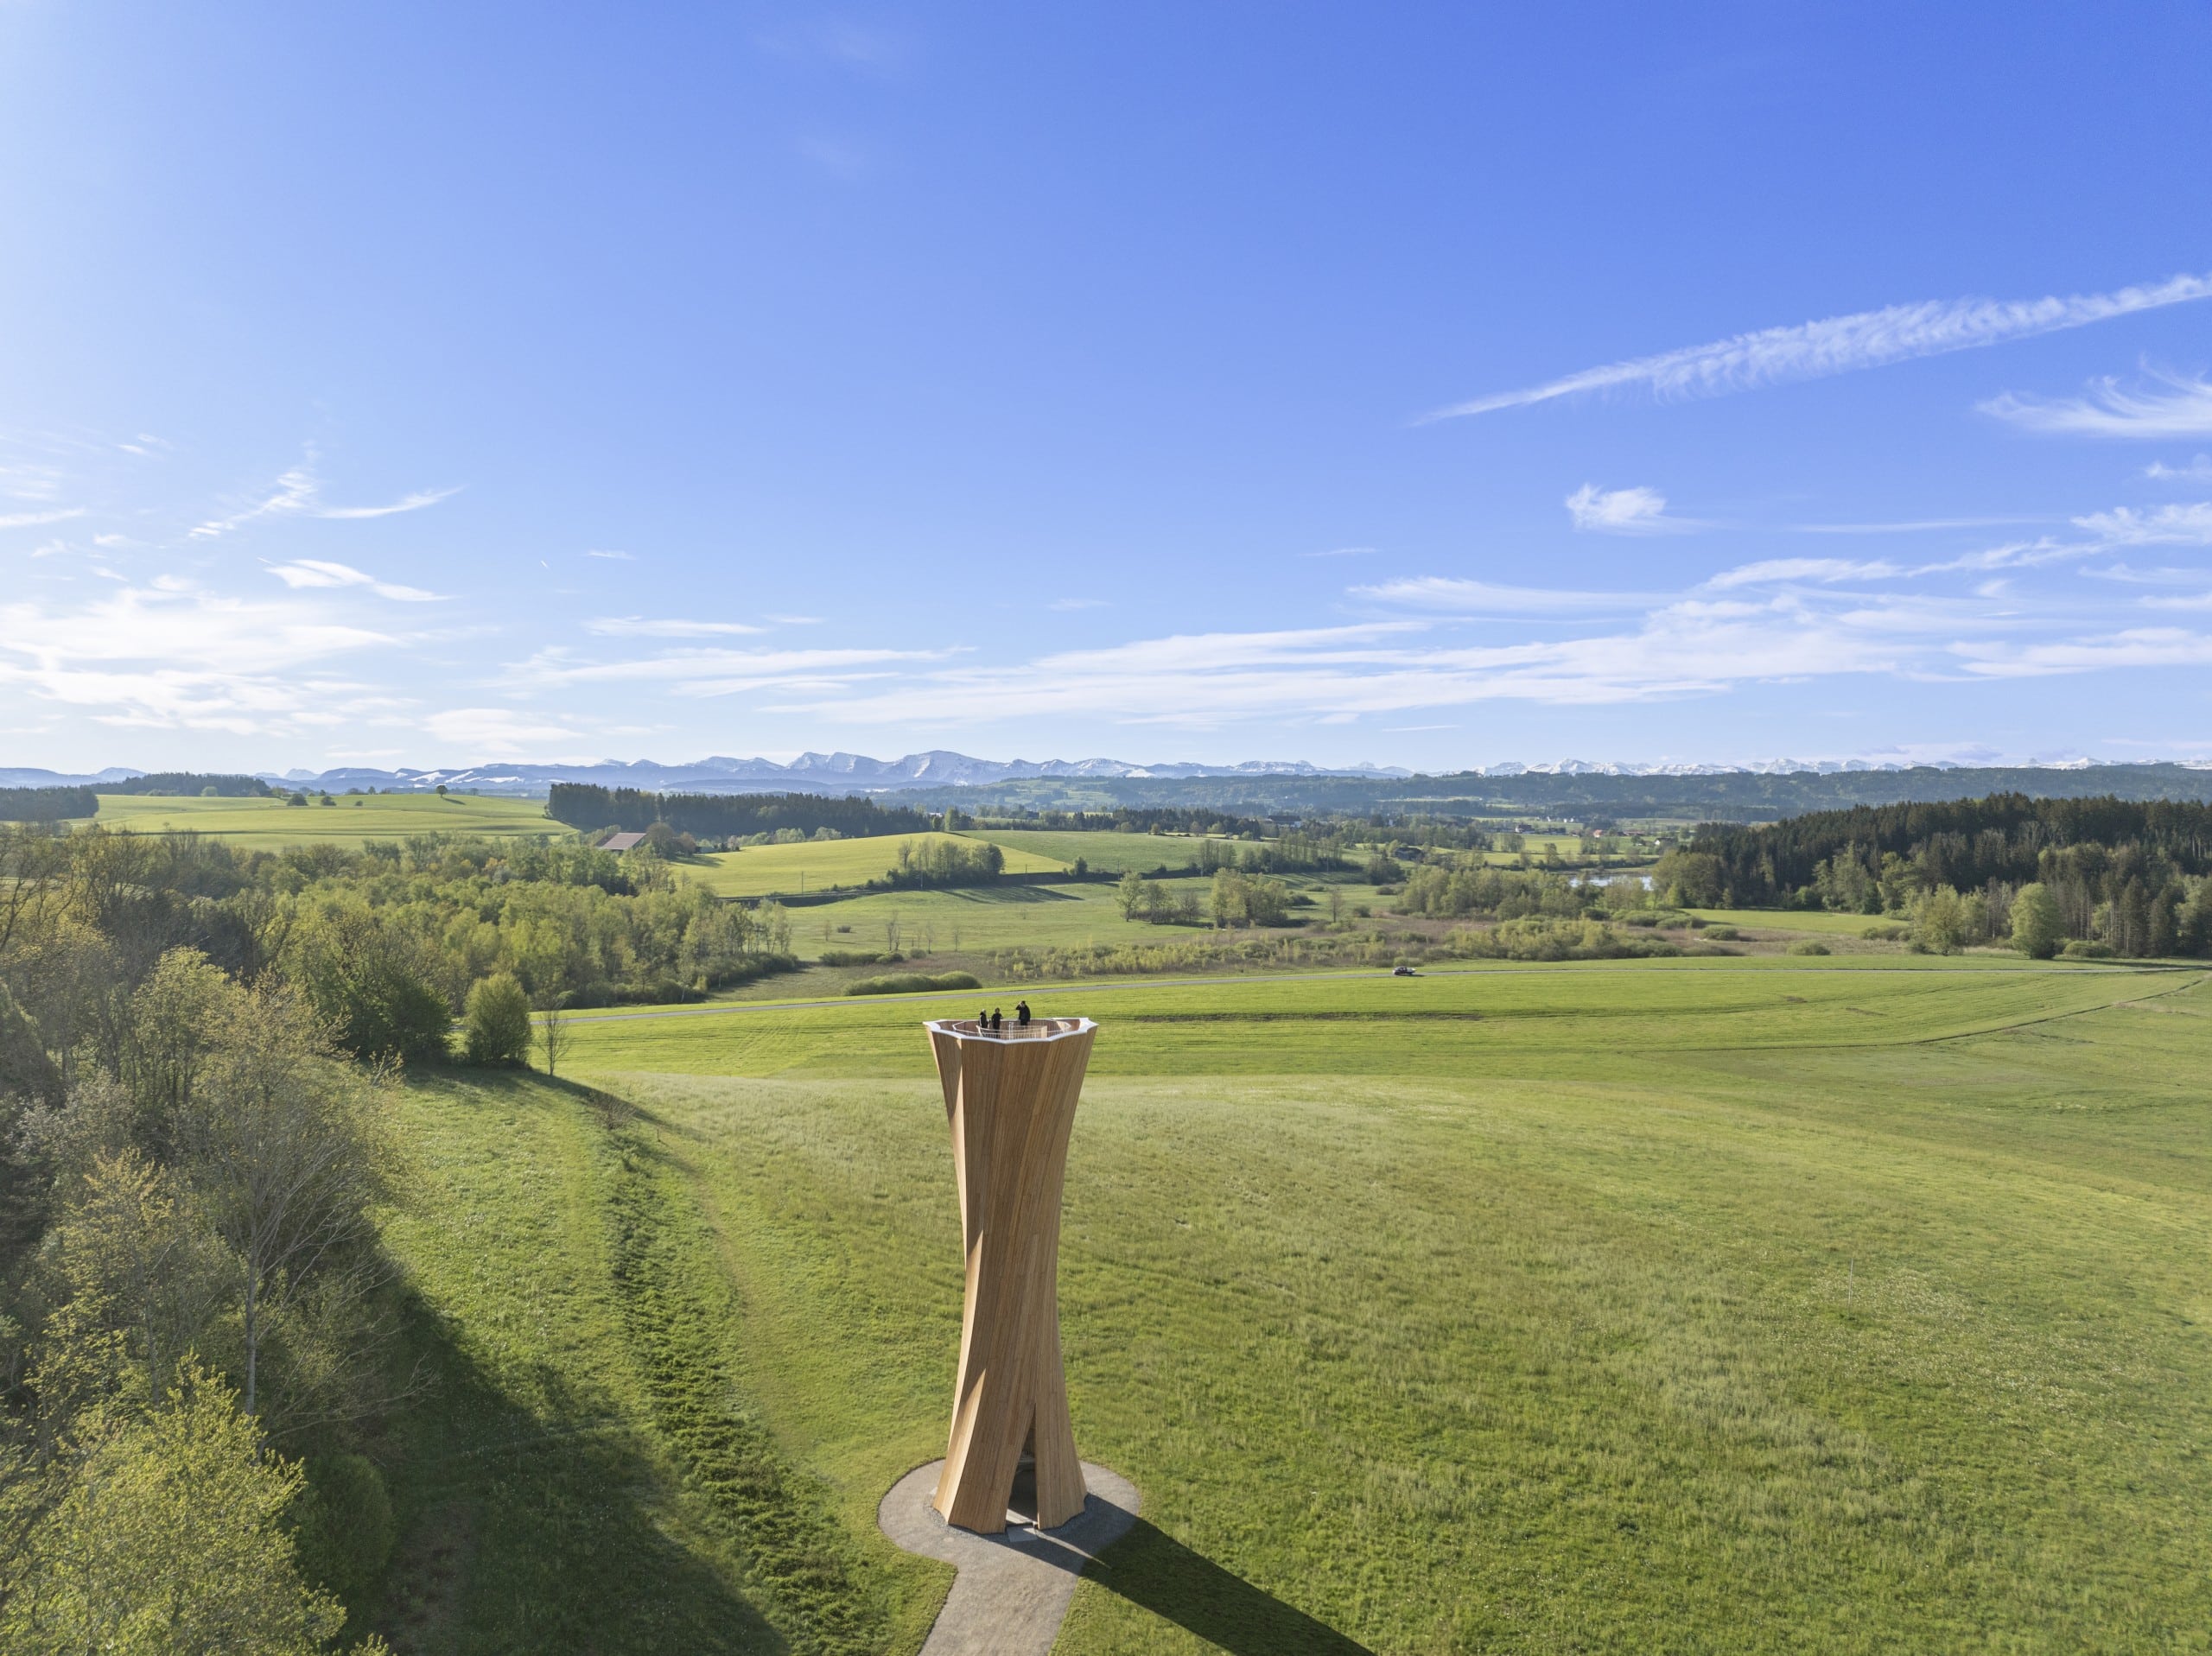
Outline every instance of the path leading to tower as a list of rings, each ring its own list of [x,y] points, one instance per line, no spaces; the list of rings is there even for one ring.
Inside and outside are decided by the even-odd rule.
[[[1128,1482],[1099,1465],[1083,1463],[1088,1496],[1083,1513],[1053,1531],[1036,1530],[1019,1488],[1003,1535],[980,1534],[948,1526],[930,1505],[943,1461],[920,1467],[897,1482],[880,1505],[878,1521],[884,1532],[901,1549],[954,1564],[959,1572],[920,1656],[1047,1656],[1066,1615],[1080,1574],[1105,1569],[1096,1556],[1126,1532],[1137,1518],[1139,1494]]]

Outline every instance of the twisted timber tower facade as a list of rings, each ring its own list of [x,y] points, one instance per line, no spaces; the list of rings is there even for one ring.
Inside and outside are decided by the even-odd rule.
[[[1096,1025],[1085,1018],[1059,1018],[992,1031],[969,1019],[927,1023],[951,1128],[965,1259],[965,1296],[958,1373],[946,1459],[931,1505],[950,1523],[982,1532],[1001,1532],[1024,1455],[1033,1456],[1039,1528],[1057,1527],[1084,1511],[1086,1491],[1070,1423],[1057,1319],[1057,1256],[1065,1157]]]

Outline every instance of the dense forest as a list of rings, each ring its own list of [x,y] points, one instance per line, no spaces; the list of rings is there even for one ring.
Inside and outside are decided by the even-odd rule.
[[[837,797],[805,794],[717,795],[664,794],[556,782],[550,790],[546,814],[554,820],[587,831],[606,828],[642,832],[659,822],[702,841],[734,840],[790,830],[807,836],[826,828],[840,837],[853,837],[925,831],[932,826],[927,815],[903,806],[885,807],[865,796]]]
[[[224,773],[162,772],[147,774],[99,784],[99,791],[112,794],[188,796],[265,797],[276,791],[266,782],[253,776]]]
[[[1813,814],[1758,828],[1710,823],[1662,863],[1656,882],[1679,900],[1749,907],[1796,906],[1872,915],[1905,916],[1932,901],[1965,904],[1989,936],[2005,936],[2014,900],[2035,887],[2054,905],[2063,937],[2133,956],[2212,952],[2212,806],[2190,802],[2034,798],[2014,792],[1970,801],[1912,803]]]
[[[47,823],[92,817],[98,812],[98,800],[94,790],[88,786],[55,786],[0,789],[0,822]]]

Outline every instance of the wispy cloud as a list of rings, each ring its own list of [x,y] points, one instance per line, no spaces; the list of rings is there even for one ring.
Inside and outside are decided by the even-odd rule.
[[[2160,374],[2153,378],[2164,390],[2128,390],[2110,377],[2093,383],[2088,397],[2075,399],[2041,400],[2009,393],[1980,404],[1981,411],[2027,429],[2044,434],[2143,439],[2212,435],[2212,383],[2205,379]]]
[[[596,618],[584,623],[586,631],[601,636],[680,638],[760,634],[766,630],[760,626],[742,623],[653,619],[630,617],[626,618]]]
[[[2116,562],[2083,568],[2077,573],[2086,578],[2113,581],[2128,585],[2199,585],[2207,579],[2205,571],[2168,567],[2152,569],[2136,568],[2122,562]]]
[[[1923,653],[1939,618],[1860,606],[1855,612],[1820,613],[1791,599],[1756,603],[1680,602],[1654,612],[1633,631],[1497,646],[1470,646],[1436,638],[1432,626],[1350,627],[1254,634],[1216,633],[1147,640],[1104,650],[1059,653],[1011,668],[945,668],[878,692],[796,705],[857,722],[909,724],[1101,716],[1134,724],[1214,726],[1261,718],[1334,720],[1501,701],[1598,705],[1718,693],[1738,682],[1841,673],[1906,671]]]
[[[269,517],[302,516],[327,519],[366,519],[413,511],[435,504],[458,492],[457,488],[416,492],[388,504],[371,506],[325,505],[320,499],[321,484],[314,470],[312,455],[308,461],[280,475],[271,492],[238,511],[200,523],[188,531],[190,538],[204,540],[216,539],[257,519]]]
[[[2044,517],[2008,516],[1927,519],[1885,522],[1789,524],[1780,526],[1790,533],[1841,536],[1908,534],[1959,530],[2023,525],[2050,521]]]
[[[441,594],[412,587],[384,581],[349,565],[331,562],[302,559],[271,566],[269,572],[293,589],[363,587],[389,600],[409,602],[443,601]]]
[[[1756,562],[1719,573],[1703,584],[1710,589],[1724,590],[1750,586],[1795,582],[1831,583],[1892,577],[1901,573],[1897,566],[1885,562],[1816,558],[1783,558]]]
[[[2000,343],[2212,296],[2212,277],[2183,274],[2158,283],[2100,294],[2004,301],[1971,298],[1907,304],[1739,334],[1728,339],[1591,368],[1529,388],[1481,397],[1437,410],[1427,420],[1468,416],[1605,390],[1642,387],[1662,397],[1696,397],[1722,395]]]
[[[2199,454],[2179,466],[2154,461],[2144,468],[2144,477],[2152,480],[2197,483],[2212,482],[2212,454]]]
[[[336,520],[368,519],[414,511],[439,503],[459,492],[458,487],[410,492],[395,503],[373,506],[324,506],[315,508],[313,515],[321,518]]]
[[[1956,645],[1954,651],[1963,659],[1967,672],[1976,676],[2007,678],[2045,676],[2126,668],[2151,668],[2212,665],[2212,637],[2180,628],[2144,628],[2072,639],[2022,644],[2011,643]]]
[[[1049,655],[1007,666],[946,663],[889,673],[891,682],[779,703],[770,711],[805,711],[855,722],[923,726],[1093,716],[1130,724],[1212,727],[1258,720],[1341,721],[1372,714],[1433,712],[1489,701],[1589,706],[1723,695],[1744,686],[1868,674],[1936,681],[2094,671],[2190,660],[2212,644],[2180,631],[2088,631],[2082,628],[2083,605],[2030,604],[2003,590],[1952,596],[1836,588],[1824,581],[1901,572],[1839,561],[1770,561],[1678,598],[1658,600],[1624,624],[1587,625],[1561,616],[1544,624],[1554,635],[1503,644],[1465,643],[1447,618],[1268,632],[1181,635]]]
[[[1064,597],[1052,601],[1046,607],[1056,612],[1074,612],[1108,607],[1108,600],[1094,597]]]
[[[559,649],[547,649],[507,669],[507,677],[518,688],[543,690],[625,683],[658,685],[677,696],[709,697],[764,689],[830,693],[843,690],[898,663],[944,660],[946,651],[861,648],[833,650],[753,650],[702,649],[669,651],[649,658],[613,661],[582,661]]]
[[[289,599],[251,600],[221,597],[172,578],[155,586],[122,587],[77,606],[26,600],[0,603],[0,688],[105,725],[270,735],[321,728],[356,716],[369,695],[363,686],[334,676],[326,665],[334,658],[401,642],[391,634],[334,621],[313,603]]]
[[[1313,559],[1352,557],[1375,555],[1379,549],[1370,546],[1355,545],[1302,552],[1299,555],[1303,558]]]
[[[2117,545],[2175,544],[2212,545],[2212,503],[2169,504],[2152,511],[2122,508],[2075,517],[2073,523],[2108,543]]]
[[[1620,612],[1656,601],[1651,594],[1551,590],[1496,584],[1471,579],[1427,576],[1402,579],[1350,588],[1351,597],[1386,605],[1459,614],[1519,616],[1601,612]]]
[[[0,515],[0,530],[5,530],[46,525],[85,516],[83,508],[68,508],[3,515]]]
[[[589,549],[583,553],[585,556],[596,559],[619,561],[634,561],[634,555],[628,551],[613,549]]]
[[[1652,488],[1639,486],[1606,490],[1586,482],[1564,501],[1574,530],[1622,535],[1646,535],[1679,532],[1698,525],[1666,515],[1666,498]]]
[[[499,707],[462,707],[433,713],[422,722],[435,739],[478,759],[499,759],[542,752],[550,746],[573,746],[587,739],[581,732],[542,715]]]

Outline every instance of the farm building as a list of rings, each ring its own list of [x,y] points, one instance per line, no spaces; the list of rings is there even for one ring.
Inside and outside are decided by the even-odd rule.
[[[643,832],[625,832],[613,834],[601,842],[599,848],[618,853],[626,852],[641,845],[646,837]]]

